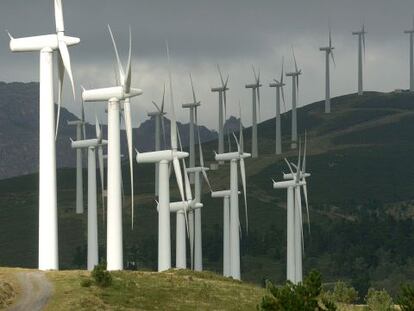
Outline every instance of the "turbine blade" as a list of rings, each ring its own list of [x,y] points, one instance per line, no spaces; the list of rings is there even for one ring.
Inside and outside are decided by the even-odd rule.
[[[115,40],[111,29],[110,25],[108,25],[108,28],[113,45],[118,66],[118,70],[120,79],[120,83],[124,86],[125,80],[125,73],[120,59],[119,54]]]
[[[59,49],[59,53],[66,71],[68,75],[72,87],[73,97],[75,100],[75,87],[74,82],[71,65],[70,57],[68,49],[66,44],[64,40],[59,39],[58,42]]]
[[[183,202],[185,202],[185,199],[183,182],[180,164],[178,159],[179,158],[175,157],[173,159],[173,166],[177,183],[179,190],[180,195]]]
[[[130,172],[131,194],[131,224],[133,230],[134,222],[134,185],[133,162],[133,134],[132,129],[131,110],[131,106],[129,98],[127,98],[124,102],[124,117],[125,127],[127,139],[127,143],[129,163]]]
[[[171,113],[172,111],[171,118],[170,134],[171,138],[171,147],[173,151],[177,150],[177,129],[175,111],[174,103],[173,90],[172,78],[171,69],[170,58],[168,42],[166,42],[166,47],[168,62],[168,72],[170,88],[170,97]]]
[[[308,225],[308,229],[310,235],[311,233],[310,225],[310,221],[309,208],[308,202],[307,185],[305,180],[305,185],[303,187],[304,196],[305,200],[307,215]]]
[[[103,152],[103,148],[104,147],[100,146],[98,148],[98,161],[100,177],[101,190],[102,202],[102,211],[103,223],[105,223],[105,205],[104,186],[104,165]]]
[[[161,113],[164,113],[165,95],[166,90],[165,85],[165,84],[164,82],[163,93],[161,108]]]
[[[295,175],[293,171],[292,167],[289,161],[285,158],[284,160],[287,164],[290,171],[293,177]]]
[[[331,54],[331,58],[333,62],[334,66],[336,66],[336,64],[333,51],[331,49],[330,56]]]
[[[192,91],[194,105],[195,104],[197,103],[197,101],[194,88],[192,77],[191,73],[189,74]]]
[[[64,32],[64,26],[63,11],[62,0],[54,0],[54,10],[55,16],[56,32]]]
[[[57,140],[58,132],[59,131],[60,113],[62,102],[63,85],[65,69],[64,65],[59,51],[57,56],[58,68],[59,83],[58,88],[58,98],[56,123],[55,134],[55,140]]]
[[[261,119],[261,101],[260,92],[260,88],[258,85],[257,90],[257,95],[258,103],[258,107],[259,123]]]
[[[98,118],[96,114],[95,115],[95,124],[96,136],[99,141],[103,140],[102,139],[102,132]]]
[[[158,105],[157,105],[155,101],[152,101],[152,103],[155,107],[160,114],[161,112],[161,110]]]
[[[302,167],[301,169],[304,175],[306,172],[306,161],[307,145],[307,133],[305,130],[305,134],[304,149],[303,156]]]
[[[223,94],[223,102],[224,106],[223,104],[224,108],[224,119],[225,121],[223,122],[226,122],[227,116],[227,103],[226,92],[224,89]]]
[[[164,115],[159,116],[161,117],[161,122],[162,130],[163,138],[164,148],[166,148],[166,143],[167,145],[166,138],[166,133],[165,126]]]
[[[82,98],[81,105],[81,115],[82,127],[83,135],[83,139],[86,139],[86,134],[85,117],[85,113],[84,102]]]
[[[124,90],[126,93],[130,93],[131,82],[132,78],[132,36],[131,27],[129,27],[129,46],[128,61],[126,69],[126,75],[124,83]]]
[[[245,167],[245,163],[243,158],[240,158],[240,166],[242,182],[244,198],[245,209],[246,225],[246,231],[248,234],[248,216],[247,197],[247,191],[246,176]]]
[[[292,46],[292,51],[295,67],[295,71],[298,72],[298,68],[296,59],[293,47]]]
[[[219,65],[217,63],[217,67],[219,74],[222,86],[224,89],[225,84],[223,78],[221,70]]]

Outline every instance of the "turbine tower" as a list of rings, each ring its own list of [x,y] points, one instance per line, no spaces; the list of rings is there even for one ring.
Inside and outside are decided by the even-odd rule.
[[[130,41],[128,61],[126,71],[124,71],[120,61],[118,51],[110,27],[108,27],[113,43],[118,62],[119,78],[119,85],[112,87],[89,90],[84,90],[82,94],[84,102],[108,102],[108,147],[107,200],[107,269],[111,271],[123,269],[123,248],[122,225],[122,188],[120,138],[120,106],[122,101],[143,94],[142,90],[131,87],[132,69],[131,70],[132,47],[131,31],[129,32],[130,36]],[[130,110],[124,108],[125,120],[129,118]],[[127,129],[131,124],[126,121],[125,125]],[[132,203],[132,226],[134,216]],[[132,143],[132,140],[128,139],[128,145]],[[133,189],[133,182],[130,187]]]
[[[326,47],[322,47],[318,50],[325,52],[325,67],[326,71],[325,76],[325,113],[329,113],[331,112],[330,91],[330,57],[335,65],[334,55],[333,53],[334,47],[332,46],[332,42],[331,31],[329,28],[329,45]]]
[[[280,104],[281,94],[282,96],[284,107],[284,111],[286,112],[285,100],[283,87],[285,86],[284,80],[284,68],[283,59],[282,61],[282,69],[281,76],[279,81],[275,79],[274,78],[274,83],[270,83],[268,87],[276,88],[276,113],[275,122],[276,122],[275,129],[276,145],[275,154],[279,156],[282,152],[282,142],[281,119],[281,108]]]
[[[165,126],[164,117],[166,113],[164,112],[165,94],[165,84],[164,86],[163,95],[162,99],[161,106],[158,106],[156,102],[152,100],[152,102],[156,109],[156,111],[150,112],[147,115],[150,117],[155,119],[155,151],[157,151],[161,150],[161,128],[162,130],[164,148],[166,147]],[[158,177],[159,165],[157,162],[155,165],[155,195],[158,196]]]
[[[414,92],[414,50],[413,52],[414,46],[414,16],[413,18],[413,25],[411,30],[408,30],[404,31],[404,33],[409,34],[410,38],[410,57],[409,55],[410,61],[410,71],[409,69],[410,75],[410,92]]]
[[[96,167],[96,149],[107,144],[107,141],[102,139],[102,132],[98,121],[96,117],[96,139],[88,139],[73,141],[72,140],[71,147],[78,150],[87,149],[88,151],[88,218],[87,241],[87,269],[91,272],[99,262],[98,247],[98,232],[97,209],[97,190]]]
[[[76,214],[83,214],[84,210],[83,201],[83,166],[82,155],[83,153],[81,148],[77,148],[76,151],[76,210]],[[86,138],[85,120],[84,113],[85,115],[84,109],[84,105],[82,101],[81,114],[81,120],[68,121],[68,126],[76,126],[76,142]]]
[[[223,79],[223,76],[219,65],[217,65],[218,72],[220,77],[221,85],[220,87],[212,88],[211,91],[213,92],[217,92],[219,96],[219,102],[218,131],[219,137],[218,142],[218,152],[223,154],[224,150],[224,124],[226,116],[227,104],[227,99],[226,92],[230,89],[227,87],[229,79],[229,75],[228,74],[226,80]],[[224,162],[220,162],[221,165]]]
[[[234,279],[241,280],[240,267],[240,223],[239,219],[238,188],[238,163],[239,161],[242,181],[245,205],[246,223],[246,231],[248,231],[247,201],[246,190],[246,176],[244,159],[252,156],[248,153],[244,153],[243,148],[243,131],[240,129],[240,145],[235,136],[236,142],[238,146],[238,152],[231,152],[220,154],[216,154],[215,157],[216,161],[230,161],[230,209],[231,207],[230,214],[230,256],[231,260],[230,267],[230,276]],[[242,130],[241,121],[240,126]]]
[[[294,149],[297,147],[297,136],[298,138],[297,129],[297,105],[299,90],[299,77],[302,73],[302,70],[299,70],[297,64],[296,59],[293,48],[292,50],[293,58],[294,59],[295,71],[286,74],[287,77],[291,77],[292,79],[292,118],[291,139],[291,148]]]
[[[365,36],[366,32],[365,29],[365,25],[363,24],[361,29],[360,31],[352,32],[352,35],[354,35],[358,36],[358,95],[363,95],[363,53],[365,58]]]
[[[261,107],[260,96],[260,88],[263,84],[260,84],[260,70],[257,75],[254,66],[252,66],[255,82],[252,84],[248,84],[244,87],[252,90],[252,158],[257,158],[258,156],[257,132],[257,109],[258,107],[259,121],[260,119],[261,111],[260,105]],[[257,98],[257,103],[256,101]]]
[[[56,34],[43,35],[31,37],[19,38],[15,39],[9,33],[10,41],[10,50],[13,52],[40,52],[40,76],[39,113],[40,117],[39,124],[39,242],[38,265],[39,270],[56,270],[59,268],[58,261],[58,239],[56,179],[56,146],[55,139],[58,128],[58,123],[55,124],[55,119],[53,83],[53,52],[57,50],[58,54],[59,91],[58,96],[58,116],[62,100],[62,89],[65,70],[67,72],[72,86],[73,95],[75,98],[75,92],[68,46],[73,46],[80,42],[80,38],[65,36],[62,1],[60,0],[54,0],[54,9],[56,28]]]
[[[159,198],[158,225],[158,271],[164,271],[171,268],[171,259],[170,214],[170,202],[169,179],[169,166],[171,162],[173,167],[177,183],[182,201],[185,202],[184,191],[180,160],[189,156],[189,154],[185,152],[177,151],[177,128],[174,104],[172,79],[170,67],[170,62],[168,44],[167,45],[167,53],[169,68],[170,99],[171,113],[171,129],[170,133],[171,141],[171,150],[166,150],[141,153],[137,151],[136,160],[139,163],[159,163],[159,188],[158,192]]]

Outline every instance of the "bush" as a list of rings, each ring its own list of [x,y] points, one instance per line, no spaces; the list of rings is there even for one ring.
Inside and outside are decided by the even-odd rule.
[[[92,284],[92,280],[88,278],[84,279],[82,279],[80,284],[82,288],[83,287],[90,287]]]
[[[294,311],[298,310],[305,311],[323,310],[332,311],[336,310],[335,304],[319,297],[322,289],[321,281],[321,277],[320,273],[316,271],[312,271],[304,280],[303,283],[295,284],[289,281],[287,281],[286,285],[282,287],[276,287],[271,282],[267,282],[267,287],[269,294],[265,295],[262,300],[257,309],[263,311],[272,311],[277,310]]]
[[[91,273],[91,275],[97,285],[101,287],[109,287],[112,283],[112,275],[106,269],[106,264],[99,264],[94,267],[94,269]]]
[[[402,311],[414,311],[414,286],[406,284],[401,286],[401,292],[399,295],[397,299],[397,303]]]
[[[368,310],[375,311],[388,311],[393,310],[393,301],[391,297],[387,292],[386,290],[376,290],[372,288],[370,288],[365,299],[365,300],[367,304]]]
[[[338,281],[335,285],[333,291],[329,291],[325,293],[324,294],[323,296],[328,300],[337,303],[350,304],[355,303],[358,299],[358,293],[353,287],[342,281]]]

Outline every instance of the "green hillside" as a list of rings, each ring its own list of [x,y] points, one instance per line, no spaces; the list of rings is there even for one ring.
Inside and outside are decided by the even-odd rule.
[[[332,114],[323,114],[323,101],[308,105],[298,110],[299,133],[308,132],[308,167],[313,176],[308,181],[311,212],[311,234],[305,229],[305,252],[304,265],[305,273],[312,268],[319,269],[328,282],[342,279],[352,282],[362,295],[369,285],[386,289],[395,294],[401,282],[414,279],[414,169],[412,160],[414,148],[414,95],[407,93],[402,94],[369,92],[362,96],[348,95],[332,99]],[[261,156],[258,160],[247,160],[249,219],[249,232],[242,231],[242,279],[260,284],[267,278],[281,283],[285,278],[286,228],[285,192],[272,189],[271,178],[280,179],[282,171],[288,171],[282,157],[297,158],[297,151],[289,151],[290,112],[282,116],[285,153],[283,157],[274,155],[274,118],[259,125],[259,144]],[[0,266],[14,266],[35,267],[37,263],[37,175],[32,175],[0,181]],[[126,200],[124,212],[125,262],[136,262],[138,270],[154,270],[156,266],[157,217],[153,194],[154,167],[150,165],[135,166],[136,219],[134,231],[130,229],[129,185],[125,185]],[[60,266],[64,269],[84,268],[86,260],[86,215],[75,215],[75,172],[71,169],[59,170],[58,185]],[[221,273],[222,253],[222,202],[209,197],[208,189],[204,186],[203,233],[204,269]],[[228,189],[229,167],[225,165],[218,170],[209,173],[214,190]],[[204,146],[205,157],[210,162],[218,143],[212,142]],[[101,256],[105,255],[105,227],[100,225]],[[250,148],[250,129],[245,129],[246,151]],[[175,233],[175,219],[172,217],[172,233]],[[125,183],[129,179],[125,165]],[[240,212],[244,230],[244,212]],[[171,193],[177,198],[177,191]]]

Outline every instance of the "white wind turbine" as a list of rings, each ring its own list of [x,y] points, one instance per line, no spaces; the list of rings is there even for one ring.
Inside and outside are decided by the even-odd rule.
[[[330,87],[330,57],[335,66],[335,63],[334,56],[333,52],[334,48],[332,45],[332,40],[331,31],[329,28],[329,44],[327,47],[323,47],[319,48],[319,50],[325,52],[325,67],[326,71],[325,78],[325,113],[329,113],[331,112],[331,108]]]
[[[194,112],[201,103],[196,98],[193,82],[191,74],[189,75],[190,79],[190,82],[192,90],[193,100],[193,102],[181,105],[184,109],[189,109],[189,120],[190,118],[189,127],[189,167],[191,168],[195,166],[195,155],[196,157],[195,150],[195,131],[194,124],[195,114]],[[192,185],[194,182],[194,176],[191,172],[190,177],[190,181]]]
[[[281,106],[280,104],[281,100],[281,96],[282,94],[283,104],[285,105],[284,89],[282,88],[285,86],[284,79],[284,63],[282,59],[282,70],[280,80],[278,80],[274,79],[274,83],[270,83],[268,87],[272,87],[276,88],[276,115],[275,120],[276,126],[275,130],[276,136],[276,145],[275,154],[279,156],[282,152],[282,142],[281,119]],[[284,107],[285,113],[286,111],[286,107],[285,107]]]
[[[108,160],[107,189],[107,270],[123,270],[123,249],[122,226],[122,192],[121,188],[122,178],[121,174],[120,129],[120,102],[142,94],[142,90],[131,87],[131,67],[132,47],[131,30],[130,33],[130,43],[128,61],[126,71],[123,70],[119,56],[114,39],[113,41],[115,52],[117,56],[119,75],[120,80],[117,86],[83,91],[82,95],[84,102],[108,102]],[[126,132],[132,133],[131,124],[126,120],[130,118],[130,110],[124,106]],[[133,209],[133,182],[131,182],[132,200],[132,225],[134,216]],[[110,27],[108,26],[112,40],[113,36]],[[132,144],[132,139],[128,139],[128,145]]]
[[[185,202],[184,189],[181,169],[180,160],[188,157],[188,153],[179,151],[177,149],[177,128],[174,103],[172,79],[170,67],[170,62],[168,44],[167,45],[167,53],[169,68],[169,78],[171,117],[171,129],[170,133],[171,139],[171,150],[166,150],[150,152],[140,153],[137,151],[136,159],[138,163],[159,163],[159,185],[158,194],[159,200],[158,223],[158,271],[164,271],[171,268],[171,259],[170,204],[169,173],[169,166],[171,162],[173,166],[181,198],[183,202]]]
[[[155,120],[155,151],[161,150],[161,128],[162,130],[164,149],[166,146],[165,127],[164,118],[166,113],[164,112],[165,102],[165,84],[164,86],[163,95],[160,107],[154,100],[152,102],[156,109],[156,111],[150,112],[147,115]],[[158,178],[159,164],[155,162],[155,195],[158,196]]]
[[[258,156],[257,130],[257,109],[258,107],[259,121],[260,119],[261,111],[260,88],[263,84],[260,84],[260,69],[257,75],[255,69],[253,65],[252,67],[255,81],[253,84],[249,84],[244,87],[252,89],[252,158],[257,158]]]
[[[68,46],[73,46],[80,42],[79,38],[65,36],[62,2],[61,0],[54,0],[54,8],[56,28],[56,33],[54,34],[35,36],[15,39],[9,33],[10,41],[10,50],[13,52],[40,52],[40,76],[39,113],[40,117],[39,124],[39,243],[38,266],[40,270],[57,270],[59,266],[58,263],[58,245],[56,175],[56,146],[55,139],[58,126],[55,121],[53,82],[53,52],[58,51],[59,92],[58,97],[58,112],[62,101],[62,88],[65,69],[71,81],[73,96],[75,97],[74,85]]]
[[[366,32],[365,29],[365,25],[363,24],[361,30],[356,32],[352,32],[352,35],[357,35],[358,37],[358,95],[363,95],[363,53],[365,58],[365,36]]]
[[[189,230],[190,234],[191,266],[195,271],[203,271],[202,256],[202,250],[201,211],[199,208],[194,210],[192,208],[189,212]],[[201,203],[202,185],[202,179],[200,175],[201,173],[211,192],[211,186],[206,173],[209,169],[205,166],[199,127],[198,122],[198,117],[197,106],[194,111],[195,119],[195,123],[197,127],[197,131],[199,150],[199,166],[195,167],[191,167],[187,169],[187,173],[194,173],[195,183],[194,196],[195,203]]]
[[[219,65],[217,65],[217,69],[220,77],[221,85],[220,87],[212,88],[211,91],[213,92],[217,92],[219,96],[219,101],[218,128],[219,137],[218,142],[218,152],[223,154],[224,150],[224,125],[226,116],[227,104],[227,98],[226,93],[229,89],[228,86],[229,76],[228,74],[225,81],[223,78],[223,76]]]
[[[90,272],[99,262],[98,247],[98,232],[97,209],[97,191],[96,168],[96,149],[107,144],[107,141],[102,139],[102,132],[97,117],[96,120],[96,139],[86,139],[74,141],[71,144],[72,148],[79,150],[86,149],[88,150],[88,215],[87,242],[87,268]]]
[[[295,70],[294,72],[286,73],[286,76],[292,78],[292,118],[291,141],[291,148],[293,149],[297,147],[297,138],[298,136],[297,131],[298,133],[297,126],[297,111],[299,88],[299,77],[302,73],[302,70],[299,70],[297,64],[296,59],[293,48],[292,49],[293,58],[294,60]]]
[[[287,174],[283,174],[284,181],[278,182],[273,181],[273,189],[287,189],[287,279],[296,284],[303,281],[302,263],[303,247],[304,244],[303,239],[301,191],[301,188],[303,188],[308,216],[308,224],[309,222],[309,212],[307,194],[307,189],[306,178],[311,176],[305,171],[306,161],[306,139],[305,142],[305,148],[302,165],[300,162],[300,145],[299,150],[298,164],[296,165],[292,164],[285,160],[291,173]],[[292,166],[296,168],[296,172],[293,172]]]
[[[248,231],[247,199],[246,188],[246,176],[244,159],[252,156],[248,153],[244,153],[243,149],[244,147],[242,125],[240,120],[240,145],[235,135],[236,142],[238,146],[238,151],[219,154],[215,154],[215,161],[230,161],[230,241],[230,256],[231,260],[230,265],[230,276],[239,280],[241,279],[240,268],[240,230],[238,195],[239,192],[238,187],[238,163],[239,161],[243,190],[245,207],[246,223],[246,231]],[[241,114],[240,119],[241,121]]]
[[[409,63],[410,69],[409,68],[410,78],[410,92],[414,92],[414,50],[413,52],[414,46],[414,15],[413,18],[413,25],[411,30],[405,30],[404,33],[409,34],[410,38],[410,56],[409,54],[410,61],[410,65]]]
[[[76,210],[76,214],[83,214],[84,210],[83,201],[83,164],[82,149],[77,147],[76,152]],[[76,140],[79,141],[83,139],[86,139],[85,118],[84,105],[82,101],[81,112],[81,120],[68,121],[68,126],[76,126]]]

